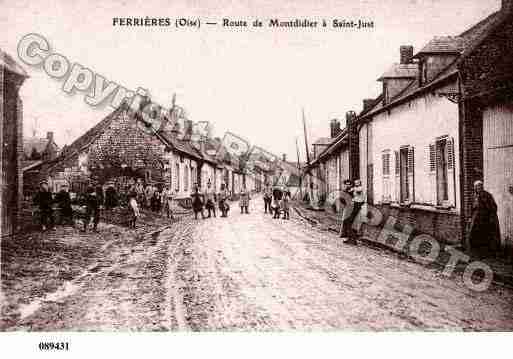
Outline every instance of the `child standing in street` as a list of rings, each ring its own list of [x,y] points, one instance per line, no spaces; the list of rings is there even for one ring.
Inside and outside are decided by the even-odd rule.
[[[128,204],[131,216],[130,217],[129,224],[129,228],[135,228],[136,226],[136,221],[139,216],[140,218],[140,213],[138,204],[137,199],[137,193],[133,191],[129,195],[129,199]]]
[[[283,219],[285,219],[289,220],[290,218],[290,205],[291,195],[290,191],[286,186],[283,193],[282,205],[283,213]]]

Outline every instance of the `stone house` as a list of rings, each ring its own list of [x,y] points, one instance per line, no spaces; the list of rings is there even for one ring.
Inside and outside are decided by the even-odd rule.
[[[218,163],[211,157],[206,154],[201,146],[196,146],[190,141],[180,139],[163,117],[162,126],[154,133],[145,129],[137,119],[136,115],[128,105],[123,104],[63,150],[58,158],[43,169],[53,190],[57,191],[64,182],[69,183],[72,191],[83,192],[92,180],[104,184],[108,181],[112,181],[122,188],[140,179],[145,183],[170,186],[177,194],[177,200],[187,203],[195,183],[201,184],[210,178],[216,179],[216,173],[219,169]]]

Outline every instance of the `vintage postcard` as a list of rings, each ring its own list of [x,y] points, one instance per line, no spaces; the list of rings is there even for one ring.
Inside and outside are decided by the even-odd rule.
[[[513,328],[513,0],[478,0],[216,1],[0,1],[0,129],[1,153],[0,340],[14,333],[154,332],[309,332],[510,332]],[[38,342],[36,352],[70,351],[74,342],[60,336]]]

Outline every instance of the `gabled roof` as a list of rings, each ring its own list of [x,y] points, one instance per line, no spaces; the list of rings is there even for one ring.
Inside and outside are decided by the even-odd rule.
[[[386,72],[382,74],[378,80],[379,81],[390,78],[400,78],[413,79],[417,77],[418,70],[418,66],[416,63],[404,64],[399,64],[395,63]]]
[[[0,67],[4,68],[8,71],[14,74],[16,74],[22,77],[27,78],[28,76],[27,72],[8,54],[4,52],[4,51],[0,49]]]
[[[333,139],[328,147],[324,148],[322,152],[310,163],[310,167],[314,165],[319,162],[335,150],[342,146],[343,145],[347,144],[347,128],[343,128],[339,135]]]
[[[421,86],[418,81],[414,80],[408,85],[385,105],[380,101],[375,104],[375,106],[359,116],[364,119],[372,116],[380,112],[405,102],[419,95],[425,91],[434,87],[445,85],[447,81],[458,73],[458,60],[456,60],[449,65],[434,76],[433,80],[428,83]],[[434,44],[439,43],[439,44],[452,42],[452,48],[456,48],[461,45],[460,53],[464,55],[470,48],[474,48],[483,38],[486,34],[498,24],[502,19],[500,11],[493,13],[486,18],[476,24],[459,35],[454,37],[444,37],[452,41],[446,40],[435,41]],[[434,39],[444,39],[441,36]]]
[[[95,141],[108,127],[112,122],[121,112],[125,110],[124,104],[123,104],[90,129],[81,136],[74,141],[68,146],[65,146],[61,152],[61,156],[65,158],[78,153]]]

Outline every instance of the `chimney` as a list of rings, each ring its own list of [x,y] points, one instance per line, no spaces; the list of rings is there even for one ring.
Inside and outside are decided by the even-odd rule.
[[[334,138],[338,136],[338,135],[341,131],[340,125],[340,121],[337,119],[332,119],[330,123],[330,132],[331,138]]]
[[[404,46],[400,46],[400,64],[408,64],[412,62],[413,52],[414,49],[413,46],[409,45],[402,45]]]
[[[285,162],[286,162],[286,154],[282,154],[282,161]]]
[[[363,102],[363,111],[366,111],[371,108],[374,104],[375,100],[373,99],[364,99]]]
[[[356,113],[353,111],[350,111],[346,112],[346,128],[350,127],[349,126],[350,121],[354,120],[356,117]]]
[[[51,132],[47,132],[47,136],[46,137],[49,142],[52,142],[53,140],[53,132],[49,131]]]
[[[502,0],[501,7],[501,11],[506,14],[510,14],[513,13],[513,0]]]

